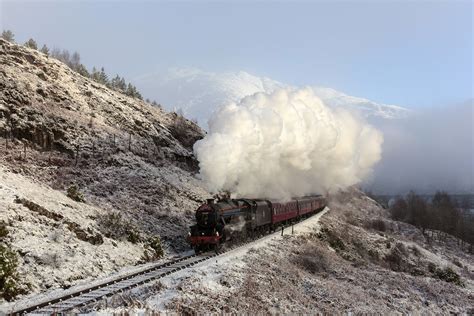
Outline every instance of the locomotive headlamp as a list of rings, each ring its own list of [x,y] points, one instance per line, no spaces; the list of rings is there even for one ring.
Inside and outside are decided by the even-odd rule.
[[[218,237],[219,236],[219,232],[216,231],[215,235]]]

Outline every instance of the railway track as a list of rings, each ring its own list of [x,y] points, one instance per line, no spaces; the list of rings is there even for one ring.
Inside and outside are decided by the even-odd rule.
[[[255,239],[253,239],[237,245],[223,249],[218,252],[211,251],[202,253],[189,255],[164,263],[157,264],[135,272],[85,288],[65,294],[16,310],[9,312],[8,315],[27,315],[25,314],[60,315],[72,310],[82,308],[116,294],[121,293],[134,288],[169,275],[173,273],[193,266],[197,264],[235,249],[243,247],[248,244],[267,237],[272,234],[267,234]],[[291,227],[291,224],[284,226],[284,228]],[[313,216],[319,213],[314,213]]]
[[[120,293],[161,278],[178,271],[185,269],[216,256],[220,254],[215,252],[208,252],[204,253],[185,256],[168,262],[155,265],[134,273],[119,277],[118,278],[70,293],[14,311],[10,312],[9,315],[23,315],[31,313],[48,315],[55,314],[61,314],[77,308],[81,308],[115,294]]]

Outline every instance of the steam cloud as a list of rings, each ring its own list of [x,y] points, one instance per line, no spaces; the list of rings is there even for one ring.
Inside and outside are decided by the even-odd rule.
[[[272,93],[259,93],[243,98],[238,104],[232,103],[219,109],[209,120],[209,134],[203,139],[196,143],[194,149],[200,165],[200,175],[211,192],[228,191],[238,196],[279,199],[331,191],[359,183],[370,174],[375,163],[380,160],[383,138],[381,133],[358,118],[345,111],[330,109],[309,89],[279,89]]]

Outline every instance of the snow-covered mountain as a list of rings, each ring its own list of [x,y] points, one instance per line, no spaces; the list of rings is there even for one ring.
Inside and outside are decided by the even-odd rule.
[[[255,76],[244,71],[221,73],[208,72],[192,68],[185,69],[172,69],[163,74],[152,74],[139,78],[135,81],[145,95],[155,98],[166,107],[170,109],[181,109],[187,117],[195,119],[199,122],[201,126],[206,127],[206,123],[214,110],[220,106],[230,102],[235,102],[246,96],[259,92],[271,92],[277,88],[291,86],[265,77]],[[342,107],[360,112],[364,116],[368,118],[376,118],[391,119],[405,117],[410,111],[402,107],[378,103],[362,98],[348,95],[333,89],[313,86],[314,93],[322,99],[327,105],[335,107]]]
[[[323,100],[327,105],[335,107],[344,107],[351,110],[356,110],[363,114],[365,117],[372,118],[397,119],[406,117],[410,112],[410,110],[399,106],[380,103],[375,102],[364,98],[351,96],[330,88],[318,87],[313,86],[312,88],[315,94]]]

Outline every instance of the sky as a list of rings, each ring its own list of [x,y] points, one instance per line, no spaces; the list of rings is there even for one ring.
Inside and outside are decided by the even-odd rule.
[[[473,88],[473,5],[471,1],[236,1],[181,1],[177,2],[151,1],[0,1],[0,29],[12,29],[18,42],[24,42],[32,36],[38,43],[80,52],[83,63],[89,68],[103,65],[108,73],[121,75],[133,82],[151,73],[163,72],[171,68],[195,68],[218,73],[244,71],[296,86],[317,85],[331,88],[378,102],[413,108],[427,108],[443,104],[455,104],[473,97]]]

